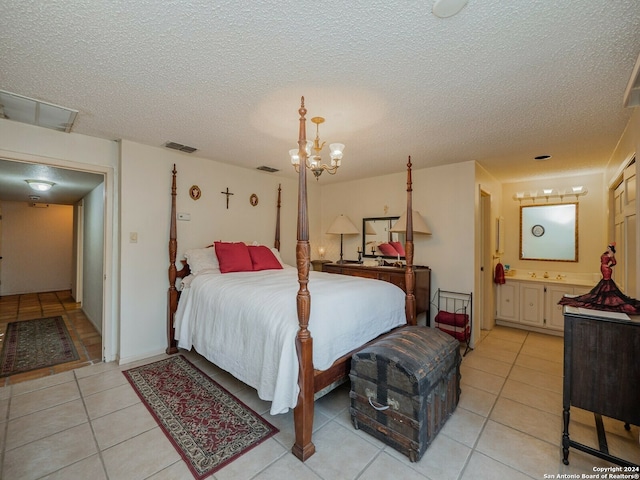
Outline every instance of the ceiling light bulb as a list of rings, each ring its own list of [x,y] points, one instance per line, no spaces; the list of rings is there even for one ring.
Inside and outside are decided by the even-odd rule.
[[[42,192],[50,190],[55,183],[46,181],[36,180],[25,180],[32,189],[38,191]]]
[[[330,144],[330,148],[331,152],[330,154],[332,159],[339,160],[341,160],[343,156],[343,151],[345,147],[345,145],[340,143],[332,143],[334,144]]]
[[[434,15],[440,18],[447,18],[455,15],[461,11],[464,7],[467,4],[468,0],[436,0],[436,2],[434,3],[432,11]]]
[[[299,151],[298,149],[290,149],[289,152],[291,159],[291,163],[294,165],[299,165],[300,162]]]

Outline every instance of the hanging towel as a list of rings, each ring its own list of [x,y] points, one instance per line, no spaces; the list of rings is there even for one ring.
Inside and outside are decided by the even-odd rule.
[[[495,272],[494,281],[497,284],[504,284],[505,282],[505,276],[504,269],[503,265],[499,262],[498,262],[495,268]]]

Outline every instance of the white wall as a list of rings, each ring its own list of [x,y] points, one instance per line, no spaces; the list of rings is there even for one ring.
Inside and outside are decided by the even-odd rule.
[[[83,203],[83,235],[84,239],[83,252],[83,293],[82,308],[85,314],[98,331],[102,334],[104,268],[104,184],[100,184],[85,197]]]
[[[413,209],[420,213],[432,231],[432,236],[414,235],[414,265],[428,265],[432,270],[431,287],[433,296],[438,288],[471,293],[474,288],[474,206],[475,162],[465,162],[456,164],[417,170],[413,170]],[[339,257],[340,239],[339,235],[329,235],[325,233],[336,216],[342,213],[348,216],[358,229],[362,230],[362,217],[399,216],[406,208],[406,172],[384,176],[322,186],[322,219],[320,235],[313,238],[313,245],[321,244],[327,248],[327,259],[336,261]],[[344,237],[344,259],[357,259],[357,249],[363,240],[360,235]],[[317,258],[316,251],[312,251],[312,257]],[[435,307],[432,307],[432,318],[435,314]]]
[[[177,171],[177,212],[190,214],[191,221],[177,221],[178,240],[177,263],[179,269],[184,251],[190,248],[202,248],[217,240],[234,241],[255,241],[272,246],[275,234],[276,205],[278,184],[282,184],[281,230],[281,254],[286,263],[295,265],[295,246],[297,206],[297,184],[295,179],[227,165],[162,148],[150,147],[123,140],[121,148],[121,213],[120,217],[121,245],[120,361],[128,362],[164,351],[167,345],[166,322],[169,259],[168,248],[171,199],[171,171],[175,162]],[[192,200],[188,192],[193,185],[198,185],[202,192],[200,200]],[[250,205],[249,198],[254,192],[260,200],[256,207]],[[226,209],[226,196],[221,194],[228,187],[233,194]],[[130,233],[137,233],[137,243],[130,243]],[[310,202],[318,195],[311,192]]]
[[[45,208],[37,208],[28,206],[27,202],[2,202],[3,221],[2,230],[3,261],[1,276],[0,294],[5,295],[62,290],[71,289],[73,241],[73,206],[51,205]]]
[[[104,253],[105,257],[104,314],[104,324],[103,341],[105,357],[107,361],[116,359],[118,346],[116,341],[119,322],[118,314],[119,308],[119,274],[118,234],[116,220],[119,206],[115,188],[119,180],[118,166],[119,150],[118,142],[72,133],[65,133],[8,120],[0,119],[0,157],[11,160],[42,164],[103,174],[105,178],[105,234],[104,238],[105,244]]]

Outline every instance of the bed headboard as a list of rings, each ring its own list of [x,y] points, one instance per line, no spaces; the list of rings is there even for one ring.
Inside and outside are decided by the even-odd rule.
[[[166,351],[167,354],[174,354],[178,352],[175,336],[174,326],[175,314],[177,310],[179,295],[176,284],[178,278],[183,278],[190,274],[190,269],[186,261],[182,261],[183,266],[181,270],[177,270],[176,264],[177,248],[177,213],[176,204],[177,190],[176,183],[177,173],[176,166],[174,163],[172,171],[171,202],[170,224],[169,247],[169,260],[168,277],[169,283],[167,305],[167,339],[168,345]],[[278,185],[277,206],[276,225],[274,247],[279,250],[280,248],[280,221],[281,199],[281,184]]]

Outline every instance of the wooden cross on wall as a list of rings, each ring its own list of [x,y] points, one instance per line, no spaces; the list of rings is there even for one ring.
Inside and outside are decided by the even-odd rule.
[[[229,209],[229,196],[234,195],[234,193],[229,192],[229,188],[227,186],[226,191],[220,192],[221,194],[225,194],[226,196],[226,208]]]

